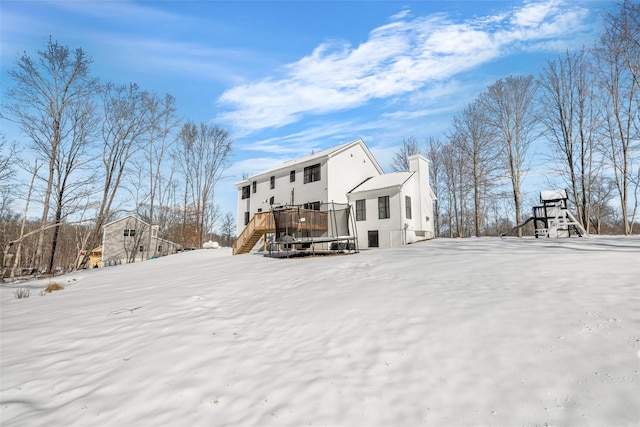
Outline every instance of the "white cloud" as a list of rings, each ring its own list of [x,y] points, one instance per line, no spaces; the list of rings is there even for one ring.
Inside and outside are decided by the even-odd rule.
[[[549,0],[551,1],[539,2],[528,2],[519,10],[518,10],[513,14],[512,21],[514,25],[524,27],[536,27],[544,23],[544,22],[549,16],[558,14],[563,6],[566,7],[560,0]]]
[[[498,58],[515,49],[524,50],[534,47],[540,49],[551,46],[553,41],[570,39],[572,29],[580,29],[587,12],[557,0],[530,2],[513,11],[457,23],[441,14],[412,19],[408,10],[395,15],[393,22],[371,30],[368,40],[356,46],[344,41],[331,41],[318,46],[311,54],[285,66],[282,75],[268,77],[256,82],[237,86],[225,91],[218,102],[226,111],[218,116],[218,120],[229,123],[242,135],[266,128],[276,128],[296,122],[306,115],[331,113],[359,107],[375,99],[387,99],[411,93],[431,83],[446,79]]]

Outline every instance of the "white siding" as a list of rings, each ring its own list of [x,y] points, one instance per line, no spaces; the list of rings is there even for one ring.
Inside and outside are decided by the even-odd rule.
[[[271,210],[270,200],[273,196],[275,206],[288,204],[293,205],[299,205],[310,202],[326,202],[347,203],[347,192],[371,176],[380,175],[381,170],[360,139],[329,150],[286,163],[278,167],[254,176],[236,184],[238,192],[237,229],[236,233],[240,234],[244,228],[245,212],[249,212],[249,220],[260,208],[264,212]],[[321,180],[304,184],[304,168],[312,166],[317,164],[321,164]],[[242,199],[242,186],[250,185],[250,199]],[[296,182],[290,182],[290,174],[291,170],[295,170]],[[275,189],[270,188],[270,176],[275,176]],[[257,181],[257,192],[253,193],[253,181]]]
[[[356,200],[361,199],[366,199],[366,221],[355,221],[358,234],[358,245],[360,249],[365,249],[369,247],[368,242],[368,232],[377,230],[379,239],[379,247],[401,246],[403,243],[402,238],[402,220],[404,217],[404,200],[400,196],[399,189],[396,187],[351,194],[349,200],[355,215],[355,208]],[[390,218],[379,219],[378,197],[389,196]]]
[[[393,247],[416,242],[434,237],[433,228],[433,211],[430,187],[428,181],[428,160],[421,156],[411,156],[411,174],[404,172],[389,174],[379,178],[368,181],[349,194],[349,201],[355,213],[356,205],[356,200],[366,199],[366,221],[356,221],[359,248],[364,249],[368,247],[368,231],[377,229],[379,247]],[[390,219],[378,219],[378,197],[386,195],[390,196]],[[405,196],[410,196],[412,208],[411,218],[406,218],[406,201]]]
[[[289,204],[297,205],[312,202],[327,202],[327,174],[326,159],[322,160],[316,159],[307,163],[293,163],[287,167],[274,171],[268,175],[260,175],[250,178],[243,185],[250,185],[250,198],[242,199],[242,185],[238,184],[238,191],[237,234],[241,233],[244,227],[244,213],[249,211],[249,220],[260,208],[264,212],[271,210],[270,198],[273,198],[274,206]],[[319,181],[304,184],[304,168],[318,164],[319,162],[321,166],[321,175]],[[275,188],[270,189],[271,176],[275,176]],[[290,182],[290,171],[295,171],[295,182]],[[257,181],[256,193],[253,193],[253,181]]]
[[[380,175],[376,166],[371,160],[361,145],[358,144],[350,147],[336,155],[330,157],[328,164],[328,202],[333,201],[337,203],[348,203],[347,193],[367,178],[374,176]]]

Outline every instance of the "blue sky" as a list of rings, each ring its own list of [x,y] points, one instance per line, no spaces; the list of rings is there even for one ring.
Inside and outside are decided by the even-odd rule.
[[[363,138],[384,169],[389,172],[393,155],[407,138],[443,137],[454,115],[496,79],[512,74],[538,74],[545,61],[568,49],[591,44],[600,29],[599,12],[612,6],[611,2],[570,0],[514,1],[103,1],[0,1],[2,91],[12,84],[7,75],[18,53],[26,51],[34,56],[50,35],[61,44],[74,48],[81,47],[94,59],[92,72],[101,80],[119,83],[137,82],[143,89],[176,96],[179,113],[186,119],[218,124],[230,132],[235,142],[227,177],[218,185],[216,201],[223,210],[235,213],[236,193],[234,183],[277,163],[358,138]],[[2,125],[8,140],[24,143],[8,122]]]

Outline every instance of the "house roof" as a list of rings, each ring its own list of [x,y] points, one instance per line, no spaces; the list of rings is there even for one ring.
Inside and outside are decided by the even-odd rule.
[[[337,155],[355,145],[361,145],[374,166],[377,168],[381,175],[383,171],[376,159],[375,159],[362,139],[358,137],[358,139],[336,146],[304,156],[286,161],[274,167],[249,177],[235,184],[237,186],[244,185],[258,177],[265,175],[271,175],[278,171],[285,169],[289,169],[294,165],[313,162],[325,158],[329,158]]]
[[[103,227],[107,227],[127,219],[132,219],[137,222],[140,222],[148,226],[149,224],[136,216],[132,214],[129,214],[125,216],[107,223],[103,225]]]
[[[350,194],[359,193],[368,191],[377,190],[388,188],[399,187],[405,184],[415,172],[407,171],[399,171],[373,177],[365,181],[350,191]]]

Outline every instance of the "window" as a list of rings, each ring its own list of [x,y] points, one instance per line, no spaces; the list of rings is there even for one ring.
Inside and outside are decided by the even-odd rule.
[[[249,216],[250,212],[244,212],[244,225],[246,226],[249,222]]]
[[[142,245],[139,246],[139,251],[140,253],[144,252],[144,246]]]
[[[405,210],[407,220],[412,218],[412,214],[411,197],[409,196],[405,196]]]
[[[293,171],[290,171],[290,182],[295,182],[295,170],[291,170]]]
[[[390,218],[390,211],[389,196],[381,196],[383,197],[378,197],[378,201],[379,219],[385,219]]]
[[[319,164],[315,164],[315,165],[307,167],[304,168],[304,184],[308,183],[318,181],[321,179],[321,165]]]
[[[124,229],[124,236],[127,237],[135,237],[136,230],[134,229]]]
[[[157,251],[160,252],[162,252],[162,246],[160,245],[158,245]]]
[[[256,193],[257,189],[257,181],[253,181],[252,184],[252,192],[255,193]]]
[[[304,209],[320,211],[320,202],[318,201],[316,202],[309,202],[304,204],[303,207]]]
[[[250,197],[250,186],[248,185],[242,187],[242,199],[246,199]]]
[[[366,220],[366,202],[365,198],[360,200],[356,200],[356,221],[362,221]]]
[[[271,198],[270,196],[270,205],[274,205],[275,201],[275,199],[273,195]]]
[[[379,245],[378,230],[372,230],[368,231],[368,247],[379,247]]]
[[[275,176],[271,176],[270,179],[270,189],[274,189],[275,187]]]

